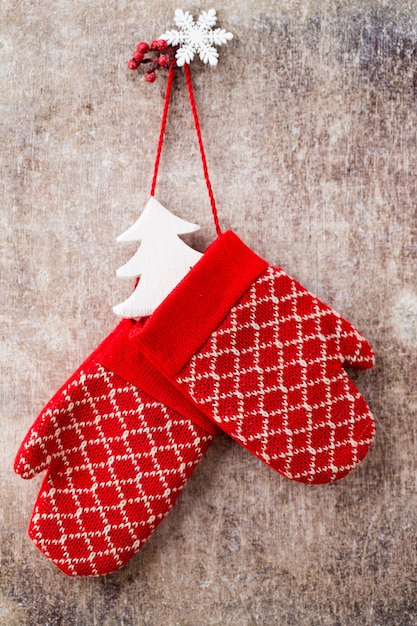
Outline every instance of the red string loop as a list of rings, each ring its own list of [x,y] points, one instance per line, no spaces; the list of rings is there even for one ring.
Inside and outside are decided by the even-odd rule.
[[[209,176],[207,162],[204,149],[200,125],[193,90],[189,65],[185,63],[184,70],[189,96],[198,142],[203,168],[204,176],[210,201],[213,219],[217,235],[221,234],[219,222],[215,200]],[[169,70],[165,98],[164,106],[158,143],[150,195],[154,197],[165,132],[169,106],[174,74],[174,66],[171,66]]]
[[[189,95],[198,141],[205,179],[209,197],[211,205],[212,213],[217,235],[221,234],[216,205],[209,176],[207,163],[203,144],[200,125],[193,90],[189,65],[185,63],[184,69]]]

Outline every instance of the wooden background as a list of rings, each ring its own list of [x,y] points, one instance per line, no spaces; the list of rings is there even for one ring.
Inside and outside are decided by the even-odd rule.
[[[417,161],[417,5],[414,0],[233,0],[217,5],[219,23],[236,34],[215,72],[196,61],[192,69],[208,160],[223,230],[230,227],[258,253],[294,276],[361,329],[377,350],[376,368],[353,376],[374,411],[378,431],[375,445],[363,464],[341,483],[315,488],[287,482],[222,434],[215,440],[175,507],[144,548],[122,571],[101,579],[68,579],[43,557],[25,535],[41,476],[27,483],[12,474],[12,462],[19,443],[44,403],[116,323],[110,307],[128,296],[129,284],[116,278],[115,271],[137,249],[114,241],[138,216],[148,195],[166,80],[162,75],[152,87],[125,66],[137,41],[155,38],[172,25],[177,1],[3,0],[0,9],[0,68],[2,295],[1,397],[2,401],[0,625],[282,626],[417,625],[417,458],[416,454],[417,242],[416,191]],[[215,237],[182,74],[175,83],[157,198],[174,212],[203,226],[192,242],[202,251]],[[195,13],[211,7],[186,1],[181,6]]]

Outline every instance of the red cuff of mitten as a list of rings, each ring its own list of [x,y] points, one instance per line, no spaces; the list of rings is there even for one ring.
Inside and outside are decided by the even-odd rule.
[[[166,375],[173,376],[178,373],[226,316],[233,306],[268,266],[266,262],[249,249],[232,231],[226,231],[215,240],[201,259],[149,318],[143,327],[139,326],[134,328],[131,335],[139,344],[144,354],[150,354],[151,358]]]
[[[121,321],[111,334],[97,348],[93,354],[95,360],[109,370],[124,380],[141,389],[158,401],[179,413],[180,415],[188,417],[193,423],[205,429],[209,434],[216,435],[220,429],[207,417],[192,404],[174,387],[165,380],[154,366],[141,354],[137,350],[135,346],[129,339],[129,332],[142,328],[142,321],[137,321],[125,319]],[[113,349],[117,344],[117,350]]]

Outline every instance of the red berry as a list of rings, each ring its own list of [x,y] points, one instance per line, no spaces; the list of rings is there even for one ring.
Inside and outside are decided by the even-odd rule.
[[[137,44],[137,49],[138,51],[143,53],[144,54],[148,52],[149,50],[149,45],[145,42],[141,42]]]
[[[138,50],[136,50],[133,55],[133,59],[139,63],[143,60],[144,56],[144,53]]]
[[[155,72],[154,71],[150,71],[145,74],[145,78],[146,82],[151,83],[152,83],[156,80],[157,76]]]
[[[168,67],[170,62],[170,58],[168,54],[163,54],[165,55],[160,55],[158,59],[158,64],[163,67]]]
[[[129,69],[134,70],[138,69],[139,64],[133,57],[128,63],[128,67]]]
[[[159,39],[161,40],[155,40],[151,42],[150,47],[151,50],[162,51],[166,50],[168,46],[168,44],[165,40]]]

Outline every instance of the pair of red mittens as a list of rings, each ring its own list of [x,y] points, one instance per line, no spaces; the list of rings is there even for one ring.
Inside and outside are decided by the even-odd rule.
[[[342,367],[372,368],[374,357],[370,346],[357,330],[281,270],[269,267],[230,231],[219,236],[185,278],[143,324],[124,320],[54,397],[39,416],[18,452],[14,469],[28,479],[42,469],[48,469],[28,531],[37,546],[62,569],[71,575],[100,575],[123,566],[172,507],[189,476],[211,442],[218,425],[251,452],[289,479],[316,485],[336,480],[352,471],[369,450],[376,426],[366,403]]]

